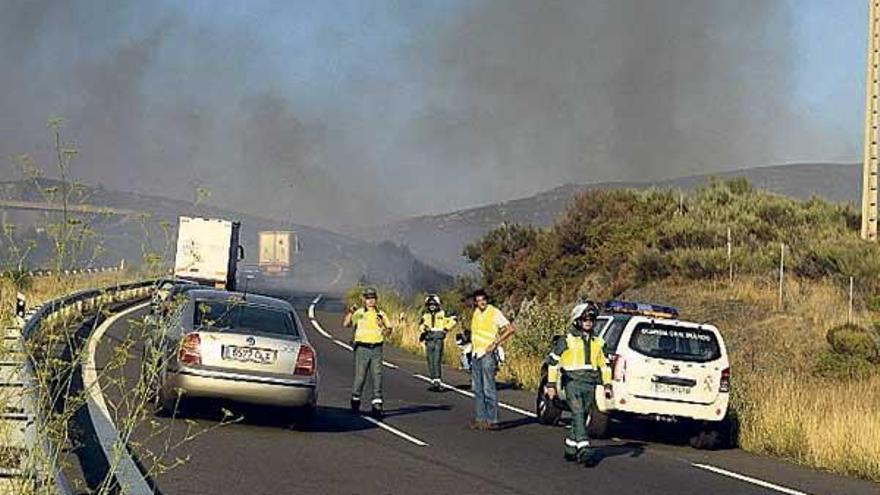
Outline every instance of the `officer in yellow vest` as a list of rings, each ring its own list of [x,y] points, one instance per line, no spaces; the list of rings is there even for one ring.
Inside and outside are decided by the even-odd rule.
[[[456,321],[454,316],[446,314],[442,308],[439,296],[435,294],[428,294],[425,300],[426,311],[422,314],[420,328],[421,332],[420,339],[425,345],[428,372],[431,379],[430,391],[435,392],[442,391],[441,383],[442,361],[445,340],[447,332],[455,327]]]
[[[362,392],[368,372],[371,374],[373,389],[371,406],[371,415],[377,419],[382,417],[383,403],[382,370],[384,338],[391,333],[390,323],[385,312],[377,308],[377,294],[375,289],[368,288],[363,291],[363,306],[359,308],[350,308],[343,319],[343,326],[355,328],[353,341],[354,345],[354,378],[350,405],[353,412],[359,413]]]
[[[587,302],[576,305],[571,314],[571,325],[564,337],[556,340],[556,344],[547,358],[548,366],[548,383],[545,391],[552,400],[556,394],[556,384],[559,378],[566,395],[566,399],[572,414],[571,426],[565,439],[564,456],[566,460],[582,462],[591,467],[598,463],[598,458],[590,447],[587,429],[591,414],[595,407],[595,392],[596,386],[609,383],[611,378],[603,348],[605,343],[599,336],[592,334],[599,311],[595,303]]]
[[[469,428],[477,430],[498,430],[498,411],[495,375],[498,363],[496,352],[497,347],[511,337],[515,331],[514,327],[498,308],[488,303],[488,296],[484,290],[480,289],[472,293],[475,307],[471,322],[471,332],[473,359],[471,364],[472,386],[475,399],[475,419],[469,423]]]

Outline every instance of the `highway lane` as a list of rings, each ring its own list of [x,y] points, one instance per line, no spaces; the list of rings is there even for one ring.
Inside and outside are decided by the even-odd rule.
[[[750,456],[738,451],[707,453],[686,448],[635,441],[609,441],[603,450],[606,456],[597,468],[588,469],[561,461],[563,429],[538,425],[527,415],[502,409],[503,432],[472,432],[464,428],[472,413],[472,402],[462,394],[450,391],[440,394],[430,393],[414,373],[424,373],[423,359],[389,348],[385,359],[399,368],[386,368],[386,425],[426,445],[422,446],[346,411],[350,390],[351,354],[345,347],[309,328],[309,335],[318,352],[322,380],[319,419],[304,432],[290,427],[284,411],[261,411],[225,404],[236,412],[245,414],[244,422],[218,427],[218,405],[209,404],[187,412],[187,420],[157,418],[140,426],[133,437],[144,465],[155,466],[145,451],[161,452],[188,435],[185,431],[206,430],[201,436],[183,442],[163,456],[162,463],[173,463],[175,458],[188,459],[184,465],[155,477],[162,493],[409,493],[470,492],[501,493],[542,493],[577,489],[582,493],[786,493],[777,489],[758,486],[754,482],[770,482],[793,493],[880,493],[877,485],[819,473],[782,462]],[[101,378],[109,404],[119,404],[139,371],[137,348],[119,374]],[[124,320],[111,329],[99,348],[98,365],[112,358],[112,348],[139,327]],[[347,332],[339,327],[340,313],[316,311],[314,316],[323,330],[344,343]],[[501,400],[529,412],[531,408],[531,393],[503,389]],[[693,466],[696,462],[755,479],[746,481]],[[467,376],[447,369],[447,380],[456,385],[466,385]],[[307,310],[300,305],[300,314],[308,326]]]

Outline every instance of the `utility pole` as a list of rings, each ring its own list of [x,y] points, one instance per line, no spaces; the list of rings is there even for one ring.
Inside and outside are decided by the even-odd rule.
[[[878,161],[878,139],[880,135],[878,131],[880,104],[880,42],[880,0],[869,0],[868,48],[866,80],[866,89],[864,135],[862,202],[862,220],[861,237],[866,240],[877,241]]]

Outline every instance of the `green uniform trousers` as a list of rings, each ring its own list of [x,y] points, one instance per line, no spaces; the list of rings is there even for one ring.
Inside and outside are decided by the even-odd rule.
[[[352,390],[352,397],[360,400],[368,372],[371,375],[372,387],[372,404],[381,404],[383,396],[382,377],[382,371],[383,352],[382,345],[368,345],[355,343],[354,356],[354,378]]]
[[[572,456],[584,453],[590,446],[587,429],[591,415],[595,408],[595,390],[596,384],[591,380],[587,380],[580,377],[574,377],[566,380],[565,386],[566,400],[572,413],[571,426],[565,439],[565,455]]]
[[[438,380],[441,379],[444,344],[444,338],[439,336],[429,336],[425,341],[425,346],[427,363],[429,378]]]

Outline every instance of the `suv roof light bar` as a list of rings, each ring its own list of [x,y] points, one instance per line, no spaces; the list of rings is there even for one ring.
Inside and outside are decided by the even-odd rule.
[[[677,318],[680,312],[674,307],[658,305],[647,303],[636,302],[617,300],[610,300],[605,303],[603,308],[605,312],[628,314],[660,318]]]

